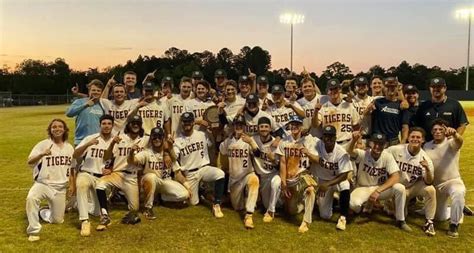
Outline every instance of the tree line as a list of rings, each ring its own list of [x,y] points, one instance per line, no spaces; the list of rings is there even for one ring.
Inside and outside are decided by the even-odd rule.
[[[173,47],[165,51],[161,57],[139,55],[135,61],[129,60],[125,63],[103,69],[91,68],[85,71],[72,70],[63,58],[57,58],[52,62],[30,59],[26,59],[20,63],[12,70],[5,66],[0,70],[0,91],[9,91],[15,94],[64,94],[69,91],[72,86],[78,83],[81,91],[86,92],[85,84],[96,78],[105,82],[114,74],[119,83],[124,72],[130,70],[136,72],[139,80],[143,80],[147,73],[158,70],[155,75],[157,83],[165,76],[172,76],[177,84],[182,76],[190,76],[192,72],[198,70],[202,71],[205,79],[213,82],[215,69],[223,69],[227,72],[228,78],[237,80],[239,75],[247,75],[249,70],[258,75],[266,75],[272,84],[278,83],[283,84],[286,77],[292,75],[302,79],[302,73],[293,73],[287,68],[275,69],[271,70],[271,56],[269,52],[257,46],[253,47],[245,46],[237,53],[232,52],[229,48],[224,48],[215,54],[209,51],[197,52],[192,53],[186,50]],[[310,76],[314,78],[319,87],[325,89],[327,80],[334,78],[341,80],[351,79],[360,74],[370,78],[375,75],[384,77],[389,76],[397,76],[401,83],[415,85],[421,90],[426,89],[428,81],[435,77],[442,77],[447,81],[449,90],[463,90],[465,86],[466,67],[455,69],[444,70],[437,66],[429,67],[418,63],[411,65],[403,60],[399,65],[385,69],[379,65],[374,65],[364,72],[353,73],[348,66],[340,62],[335,62],[325,68],[319,76],[314,72],[310,72]],[[474,71],[470,71],[470,79],[474,81]],[[141,86],[140,81],[137,86]]]

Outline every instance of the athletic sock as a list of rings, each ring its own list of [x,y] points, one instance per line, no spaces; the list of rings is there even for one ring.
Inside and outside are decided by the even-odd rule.
[[[107,198],[105,190],[96,189],[96,191],[98,199],[101,209],[103,209],[107,210]]]
[[[223,178],[216,180],[214,184],[215,184],[214,191],[214,203],[216,204],[220,204],[221,202],[222,197],[224,193],[225,185],[225,179]]]
[[[350,191],[348,190],[344,190],[340,192],[340,197],[339,201],[340,211],[341,215],[347,217],[349,212],[350,193]]]

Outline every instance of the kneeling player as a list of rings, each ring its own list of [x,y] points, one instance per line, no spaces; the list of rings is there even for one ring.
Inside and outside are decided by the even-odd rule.
[[[257,145],[253,139],[244,133],[244,129],[246,125],[245,118],[241,115],[237,115],[233,121],[234,134],[227,138],[220,146],[220,153],[228,157],[229,161],[229,186],[231,201],[233,208],[238,211],[243,210],[245,205],[246,214],[244,220],[245,227],[250,229],[254,228],[252,216],[257,202],[259,185],[259,180],[254,171],[252,159],[252,156],[260,156],[260,152]]]
[[[352,167],[349,156],[344,148],[336,143],[336,131],[335,127],[331,125],[327,125],[322,129],[323,135],[321,141],[317,141],[315,148],[319,158],[315,161],[312,160],[311,171],[318,179],[318,184],[317,201],[321,218],[326,219],[330,219],[332,216],[333,193],[337,191],[340,193],[339,204],[340,202],[341,215],[338,220],[336,228],[342,230],[346,230],[346,217],[348,216],[350,197],[350,185],[347,179],[349,172],[352,171]],[[309,154],[310,159],[313,157]]]
[[[356,149],[354,148],[358,140],[361,136],[359,132],[354,132],[352,140],[349,147],[348,152],[351,156],[359,165],[356,178],[356,187],[351,194],[350,199],[350,207],[354,212],[359,213],[365,203],[370,208],[378,200],[385,200],[395,197],[395,215],[398,227],[405,231],[411,231],[411,228],[406,224],[404,210],[405,209],[406,195],[405,187],[399,183],[400,179],[400,171],[392,155],[383,150],[387,142],[384,134],[373,134],[369,144],[370,148],[366,150]]]
[[[418,196],[422,196],[425,201],[425,215],[426,221],[423,229],[426,234],[430,236],[435,236],[435,231],[433,221],[436,209],[436,191],[432,184],[433,183],[434,171],[433,164],[431,160],[428,156],[421,148],[424,139],[425,133],[423,129],[418,127],[414,127],[409,130],[408,139],[408,144],[401,144],[389,147],[387,151],[392,154],[399,167],[401,174],[401,178],[400,182],[406,187],[407,204],[409,200]]]
[[[298,230],[301,234],[309,230],[308,226],[312,221],[312,215],[315,199],[315,188],[317,185],[315,181],[308,171],[310,167],[310,162],[307,154],[301,152],[303,148],[309,149],[314,143],[311,137],[301,135],[303,120],[297,116],[292,116],[288,124],[289,124],[291,134],[284,138],[279,147],[276,154],[280,155],[280,167],[281,187],[285,197],[285,204],[287,212],[292,216],[304,210],[303,220]]]
[[[141,180],[145,194],[145,209],[144,214],[147,219],[156,219],[153,210],[153,204],[156,193],[161,193],[163,200],[169,201],[180,202],[184,201],[190,197],[190,191],[185,186],[171,178],[171,170],[177,168],[177,164],[166,164],[164,156],[174,156],[163,150],[164,138],[164,130],[158,127],[152,129],[150,135],[150,147],[142,151],[135,155],[134,153],[140,148],[137,145],[133,146],[128,158],[128,162],[137,166],[143,166],[143,176]]]
[[[26,212],[29,224],[27,228],[28,240],[33,242],[40,239],[39,234],[41,227],[39,220],[40,216],[44,220],[50,223],[62,223],[64,219],[64,215],[66,202],[66,190],[74,148],[67,142],[69,129],[64,121],[60,119],[53,119],[49,125],[47,130],[49,138],[42,141],[35,145],[28,158],[28,165],[33,166],[33,177],[35,182],[29,191],[26,201]],[[48,209],[40,210],[40,202],[44,199],[48,200]]]

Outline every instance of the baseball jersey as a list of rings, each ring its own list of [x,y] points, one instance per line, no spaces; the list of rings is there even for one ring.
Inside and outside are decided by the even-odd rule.
[[[158,177],[163,179],[170,178],[171,176],[172,169],[165,166],[163,155],[163,152],[156,152],[151,148],[146,148],[134,156],[136,161],[139,165],[143,167],[143,174],[152,173],[156,174]],[[173,166],[174,170],[175,169],[179,168],[176,162]]]
[[[297,175],[306,170],[310,170],[310,161],[306,154],[300,152],[301,148],[305,147],[309,150],[314,144],[314,139],[310,136],[306,136],[302,137],[297,140],[295,140],[291,134],[282,139],[280,143],[279,147],[276,151],[276,154],[286,158],[287,162],[290,157],[299,157],[299,162],[297,171],[296,175]],[[296,178],[291,178],[286,180],[289,182],[295,182]]]
[[[176,138],[174,143],[173,148],[177,156],[177,160],[183,171],[191,170],[193,169],[200,168],[210,163],[208,148],[212,143],[207,136],[203,131],[193,130],[192,136],[187,136],[180,134],[178,138]]]
[[[153,101],[139,109],[137,115],[139,115],[142,119],[143,124],[142,125],[145,134],[149,134],[151,130],[156,127],[160,127],[163,128],[166,121],[168,121],[170,117],[169,110],[164,103],[154,100]]]
[[[302,108],[305,114],[305,118],[303,120],[303,127],[306,129],[310,129],[310,134],[315,137],[321,137],[322,134],[320,128],[316,128],[312,127],[312,119],[314,115],[315,109],[315,107],[318,102],[322,103],[321,99],[324,97],[328,97],[326,95],[322,96],[322,95],[317,94],[312,98],[314,99],[309,100],[304,97],[301,98],[297,100],[298,103]]]
[[[408,144],[400,144],[387,148],[387,152],[391,153],[398,165],[401,172],[400,177],[400,182],[407,187],[414,185],[417,181],[423,180],[423,176],[427,173],[425,169],[420,163],[424,158],[427,161],[430,173],[433,176],[434,171],[432,162],[428,155],[421,149],[416,155],[412,156],[408,150]]]
[[[224,140],[220,145],[219,150],[222,155],[226,155],[228,157],[229,165],[230,185],[242,179],[248,174],[254,171],[252,160],[252,150],[250,145],[242,140],[242,138],[236,139],[233,135]]]
[[[459,159],[461,146],[457,145],[453,138],[445,138],[445,140],[439,144],[435,144],[433,140],[425,144],[423,148],[428,156],[430,157],[433,163],[434,169],[434,185],[438,185],[448,180],[460,178],[459,165]]]
[[[281,128],[285,129],[285,134],[287,135],[291,134],[289,130],[286,130],[286,126],[290,119],[290,116],[296,115],[296,112],[291,108],[284,106],[282,106],[278,108],[276,104],[272,104],[274,105],[269,106],[266,112],[268,112],[273,118],[277,129]],[[301,106],[297,103],[292,103],[294,104],[292,105],[301,110],[303,110]]]
[[[246,122],[245,132],[249,135],[253,136],[258,134],[258,120],[263,117],[268,117],[266,118],[270,119],[271,124],[271,128],[273,132],[277,131],[279,128],[276,123],[272,116],[268,113],[259,109],[259,110],[255,116],[250,115],[248,112],[245,112],[244,115]]]
[[[239,96],[236,96],[236,98],[234,102],[225,101],[225,105],[224,110],[226,112],[227,120],[231,123],[233,119],[240,109],[242,109],[245,105],[246,100]]]
[[[104,140],[100,134],[101,133],[96,133],[98,134],[93,134],[88,136],[82,140],[80,144],[76,148],[76,149],[85,145],[90,141],[98,136],[97,140],[99,141],[98,144],[89,146],[84,152],[81,156],[83,161],[79,171],[85,171],[91,173],[98,174],[102,174],[102,170],[104,166],[104,162],[103,159],[105,152],[108,148],[113,139],[111,136],[108,140]]]
[[[133,171],[137,169],[136,167],[127,163],[127,159],[132,147],[135,145],[139,145],[139,151],[143,150],[147,146],[149,141],[149,137],[145,136],[140,138],[139,136],[135,139],[131,139],[128,134],[120,134],[121,140],[120,142],[114,145],[113,152],[113,171]]]
[[[171,119],[171,129],[172,133],[178,133],[179,123],[180,125],[180,119],[181,115],[185,112],[191,112],[191,111],[190,107],[186,105],[191,101],[191,96],[184,98],[179,94],[174,96],[170,99],[168,101],[169,110]]]
[[[195,118],[203,117],[205,110],[210,107],[215,105],[211,100],[203,101],[197,98],[194,98],[187,103],[187,105],[190,109],[190,112],[193,112]]]
[[[335,126],[336,130],[337,141],[344,141],[352,139],[353,126],[359,124],[360,117],[358,113],[352,104],[342,100],[341,104],[335,105],[328,101],[322,105],[318,116],[321,123],[321,129],[325,126],[330,125]]]
[[[120,105],[116,104],[113,100],[104,99],[103,102],[105,112],[113,117],[114,119],[114,133],[116,133],[123,130],[125,127],[128,115],[131,111],[135,109],[138,104],[138,99],[126,100]]]
[[[320,159],[319,163],[311,163],[311,173],[319,179],[329,181],[327,180],[332,180],[341,174],[348,172],[353,170],[349,155],[344,148],[336,143],[334,148],[332,152],[328,153],[324,145],[323,141],[317,140],[315,145],[309,151],[318,154]]]
[[[357,186],[363,186],[365,187],[382,185],[386,181],[390,175],[399,171],[399,169],[392,155],[385,150],[381,152],[381,156],[376,160],[372,157],[370,149],[366,150],[356,149],[354,151],[356,154],[355,158],[356,160],[355,162],[359,164],[356,178]]]
[[[352,102],[353,105],[360,116],[362,118],[363,115],[369,104],[373,101],[372,97],[367,95],[367,96],[363,98],[359,98],[357,95],[353,97]],[[360,123],[360,131],[362,135],[369,135],[371,132],[371,117],[364,117],[364,118]]]
[[[58,146],[50,139],[45,139],[34,146],[34,147],[30,153],[28,159],[32,158],[39,155],[51,147],[51,155],[43,156],[37,163],[33,165],[33,179],[37,182],[52,186],[56,188],[64,188],[68,182],[69,170],[71,166],[74,149],[71,144],[65,142],[62,147]]]
[[[254,157],[254,166],[255,170],[258,175],[265,175],[273,173],[279,170],[279,156],[275,154],[277,149],[276,147],[272,147],[271,145],[274,139],[271,135],[269,141],[263,143],[259,135],[254,135],[253,137],[258,147],[261,152],[260,157]],[[267,155],[268,153],[272,153],[276,155],[275,156],[276,161],[272,162]]]
[[[265,97],[262,99],[259,93],[259,109],[262,109],[262,105],[263,105],[265,98],[267,101],[267,103],[268,105],[273,103],[273,98],[271,93],[267,93]]]
[[[400,101],[391,101],[383,97],[384,98],[374,99],[374,104],[376,109],[372,113],[372,129],[373,133],[378,133],[386,135],[387,139],[390,140],[398,137],[401,130],[402,124],[403,113],[400,107]]]

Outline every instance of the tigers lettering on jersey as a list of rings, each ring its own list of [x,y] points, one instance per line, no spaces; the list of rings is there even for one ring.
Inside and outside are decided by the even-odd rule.
[[[142,119],[147,118],[162,118],[164,116],[164,112],[161,110],[139,110],[138,113]]]
[[[109,113],[112,117],[113,115],[113,118],[117,120],[118,119],[124,119],[128,117],[129,110],[109,110]]]
[[[276,123],[284,122],[288,122],[291,115],[292,116],[297,114],[294,111],[290,113],[286,113],[278,115],[272,115],[275,120]]]
[[[198,142],[196,142],[185,146],[185,147],[180,149],[180,154],[184,156],[188,155],[193,152],[204,150],[204,142],[202,141]]]
[[[325,160],[321,158],[320,157],[319,163],[321,167],[334,172],[332,173],[335,174],[336,174],[339,169],[339,167],[338,163],[330,162]]]
[[[314,115],[315,109],[313,108],[311,109],[306,109],[304,110],[305,114],[305,117],[310,118],[308,117],[313,117]]]
[[[195,116],[195,118],[201,117],[203,116],[206,109],[193,109],[192,111]]]
[[[306,157],[306,154],[302,153],[300,148],[296,148],[286,147],[284,148],[285,152],[285,156],[302,157]]]
[[[330,123],[343,122],[350,123],[352,122],[352,118],[351,114],[343,114],[338,113],[334,114],[324,115],[324,122],[326,123]]]
[[[228,157],[237,158],[248,158],[249,156],[249,150],[247,149],[234,149],[230,148],[228,152]]]
[[[422,176],[422,171],[423,171],[422,167],[413,165],[411,164],[400,161],[396,161],[401,171],[409,174],[413,176],[410,177],[410,183],[412,180],[416,180],[417,178]]]
[[[49,156],[45,157],[46,162],[46,166],[70,166],[72,161],[72,158],[69,156]]]
[[[131,153],[129,152],[133,149],[130,147],[118,147],[118,156],[127,156]],[[139,147],[137,151],[137,152],[141,152],[140,151],[144,150],[144,147]]]
[[[246,129],[245,127],[246,131],[245,132],[250,134],[254,134],[258,132],[258,125],[246,125]]]
[[[184,110],[184,106],[182,105],[173,105],[172,108],[172,113],[175,114],[182,114]]]
[[[386,168],[380,168],[372,167],[366,164],[364,164],[363,171],[367,173],[369,176],[374,177],[380,177],[378,183],[380,184],[384,183],[387,177],[387,172]]]
[[[90,153],[90,157],[97,158],[103,158],[105,153],[106,149],[91,148]]]

